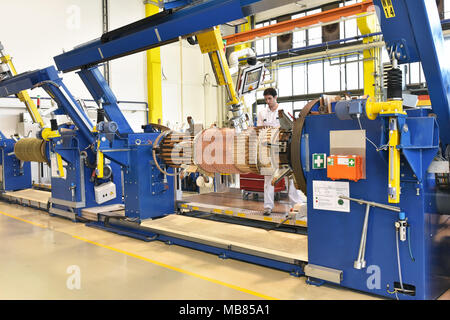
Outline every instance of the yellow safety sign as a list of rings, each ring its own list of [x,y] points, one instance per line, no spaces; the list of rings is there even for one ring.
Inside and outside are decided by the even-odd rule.
[[[381,0],[381,1],[386,18],[391,18],[395,17],[395,12],[393,7],[392,0]]]

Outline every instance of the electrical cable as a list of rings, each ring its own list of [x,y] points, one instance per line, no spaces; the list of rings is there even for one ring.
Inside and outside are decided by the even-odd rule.
[[[399,279],[401,290],[404,290],[402,276],[400,260],[399,247],[399,240],[398,242],[399,236],[399,232],[397,228],[396,230],[396,243],[397,255],[398,271],[399,275]]]
[[[372,144],[375,148],[378,153],[381,150],[385,150],[387,148],[388,144],[387,145],[383,145],[379,147],[366,136],[365,139]],[[363,130],[360,119],[360,115],[358,113],[357,118],[358,122],[361,130]]]
[[[411,245],[410,227],[409,225],[408,227],[408,243],[409,253],[412,261],[415,262],[415,258],[413,257]]]

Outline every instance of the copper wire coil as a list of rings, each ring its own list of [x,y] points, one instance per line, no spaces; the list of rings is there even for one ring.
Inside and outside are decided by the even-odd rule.
[[[253,173],[258,174],[259,172],[257,164],[258,154],[257,142],[258,138],[258,133],[259,129],[250,128],[236,136],[234,150],[234,161],[237,169],[243,173]]]
[[[256,128],[252,127],[247,130],[240,133],[236,134],[234,130],[229,128],[212,128],[201,131],[195,137],[185,134],[180,133],[167,135],[161,143],[159,155],[168,166],[178,167],[182,164],[190,165],[194,164],[204,171],[210,173],[239,174],[247,173],[264,174],[272,174],[274,170],[278,168],[281,162],[285,162],[287,152],[279,152],[280,142],[286,143],[290,138],[290,133],[276,128]]]
[[[214,165],[215,149],[214,144],[216,139],[219,135],[220,131],[218,128],[209,128],[211,129],[204,130],[198,133],[194,140],[193,144],[194,154],[194,162],[198,167],[207,172],[211,173],[215,173],[216,169]]]
[[[194,161],[196,165],[206,172],[214,173],[237,174],[242,172],[234,165],[234,148],[235,130],[228,128],[210,128],[199,133],[194,140]]]
[[[49,163],[46,154],[46,141],[34,138],[25,138],[19,140],[14,147],[14,153],[17,158],[22,161],[38,162],[42,162]]]
[[[161,142],[160,146],[159,157],[168,165],[174,167],[179,167],[183,164],[188,164],[188,165],[193,163],[193,156],[192,143],[194,138],[192,135],[185,133],[180,133],[172,132],[165,137]]]

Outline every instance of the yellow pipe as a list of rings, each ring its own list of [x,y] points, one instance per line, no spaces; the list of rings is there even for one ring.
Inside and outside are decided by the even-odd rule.
[[[147,81],[148,103],[148,123],[162,123],[162,90],[161,67],[161,63],[160,48],[154,48],[156,49],[147,50]],[[159,12],[159,8],[154,2],[150,1],[144,2],[145,6],[145,12],[146,18]]]

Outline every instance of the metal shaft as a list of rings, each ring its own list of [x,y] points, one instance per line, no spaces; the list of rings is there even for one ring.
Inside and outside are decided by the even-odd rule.
[[[354,268],[357,269],[361,269],[366,267],[365,255],[365,251],[367,235],[368,222],[370,209],[370,205],[368,204],[367,203],[364,221],[361,237],[360,245],[357,259],[354,263]]]

